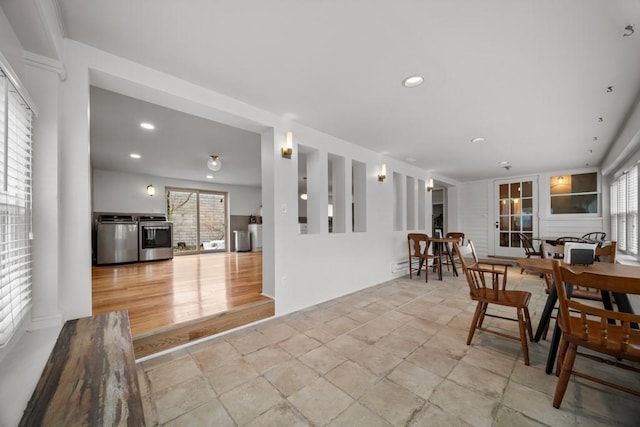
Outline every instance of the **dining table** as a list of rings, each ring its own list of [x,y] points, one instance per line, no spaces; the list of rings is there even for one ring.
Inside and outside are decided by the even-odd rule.
[[[450,237],[429,237],[429,241],[433,243],[433,254],[437,256],[438,262],[438,266],[439,280],[442,280],[442,257],[447,256],[452,267],[452,271],[454,276],[458,277],[458,273],[455,264],[453,260],[453,256],[450,244],[460,241],[458,238]]]
[[[606,262],[594,262],[593,264],[587,265],[571,265],[572,270],[578,273],[583,272],[589,272],[607,276],[633,278],[640,279],[640,267]],[[551,316],[558,297],[555,284],[550,289],[534,338],[534,342],[538,342],[542,336]],[[544,258],[540,259],[536,258],[518,258],[517,264],[526,270],[538,272],[544,274],[553,274],[553,260]],[[561,336],[561,332],[558,323],[556,322],[547,360],[545,371],[548,375],[552,373]],[[612,293],[620,312],[632,312],[634,311],[627,295],[622,294]],[[570,295],[570,288],[567,293]]]

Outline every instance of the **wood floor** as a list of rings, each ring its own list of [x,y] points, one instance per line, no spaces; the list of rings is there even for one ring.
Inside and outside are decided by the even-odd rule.
[[[262,252],[220,253],[178,256],[172,260],[92,267],[92,301],[94,315],[122,309],[128,310],[136,356],[140,357],[264,318],[274,315],[274,304],[272,299],[262,296]]]

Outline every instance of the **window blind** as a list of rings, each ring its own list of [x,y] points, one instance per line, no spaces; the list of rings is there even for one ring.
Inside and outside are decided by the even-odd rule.
[[[628,254],[637,255],[638,251],[638,199],[638,166],[636,165],[630,169],[626,175],[626,185],[627,219],[626,224],[627,228],[626,239],[627,246],[626,250]]]
[[[0,72],[0,347],[5,346],[13,335],[31,307],[32,261],[31,226],[31,155],[32,113],[18,92],[4,75]]]
[[[610,204],[611,226],[611,240],[618,241],[618,218],[619,214],[618,201],[618,180],[614,180],[611,184],[610,189]]]
[[[618,196],[617,194],[619,208],[618,223],[617,230],[618,228],[618,243],[618,247],[620,251],[626,252],[627,248],[626,241],[626,220],[627,208],[626,197],[627,193],[626,188],[627,181],[626,180],[626,174],[619,179],[618,188]]]

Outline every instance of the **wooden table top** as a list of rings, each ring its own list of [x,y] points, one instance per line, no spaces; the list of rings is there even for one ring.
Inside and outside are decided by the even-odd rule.
[[[640,279],[640,267],[614,263],[600,262],[596,262],[587,266],[576,265],[570,266],[571,270],[577,273],[584,272],[590,272],[603,275],[619,277],[624,277]],[[517,260],[517,264],[523,269],[549,274],[553,273],[552,259],[526,258],[521,258]]]

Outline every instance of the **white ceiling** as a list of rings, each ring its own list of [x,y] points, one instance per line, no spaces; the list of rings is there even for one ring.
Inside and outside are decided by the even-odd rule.
[[[91,161],[94,168],[198,181],[204,181],[227,184],[261,186],[260,135],[166,108],[92,86],[90,94],[90,119]],[[213,172],[205,165],[211,154],[219,155],[222,163],[221,171]],[[152,123],[156,129],[146,131],[139,126],[143,122]],[[140,154],[140,159],[130,158],[131,153]],[[208,180],[207,175],[213,176]]]
[[[400,160],[415,159],[414,164],[443,176],[462,181],[599,165],[640,94],[640,0],[482,0],[360,0],[328,1],[290,0],[188,0],[184,1],[160,0],[58,0],[66,36],[187,80]],[[16,16],[17,0],[0,0],[9,20],[29,24],[25,16]],[[410,90],[401,86],[402,79],[413,74],[423,75],[426,84]],[[26,49],[38,49],[38,44],[20,35],[24,28],[16,31]],[[155,143],[164,153],[175,139],[159,139]],[[636,34],[624,38],[626,25],[636,25]],[[183,154],[190,151],[188,138],[181,140]],[[508,171],[498,166],[500,161],[508,161],[513,167]],[[471,144],[474,137],[487,138],[483,144]],[[102,119],[92,113],[92,126]]]

